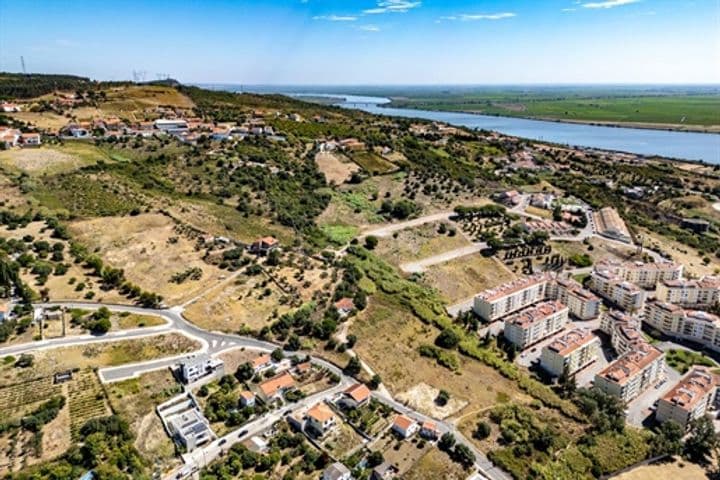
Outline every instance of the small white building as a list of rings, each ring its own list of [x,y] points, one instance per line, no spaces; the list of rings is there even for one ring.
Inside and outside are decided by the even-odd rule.
[[[412,419],[404,415],[400,414],[396,416],[392,426],[392,430],[405,439],[409,438],[417,432],[420,426]]]
[[[198,355],[189,358],[181,362],[180,369],[182,379],[186,384],[191,384],[209,376],[216,377],[221,377],[224,373],[224,361],[212,358],[207,355]]]

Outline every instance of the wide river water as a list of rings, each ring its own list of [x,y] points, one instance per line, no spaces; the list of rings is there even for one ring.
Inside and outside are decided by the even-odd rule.
[[[363,110],[375,114],[403,117],[418,118],[443,122],[458,126],[496,131],[508,135],[567,145],[626,152],[650,156],[655,155],[682,160],[700,160],[713,164],[720,164],[720,134],[714,134],[587,125],[474,114],[384,107],[390,100],[386,98],[340,94],[292,93],[296,97],[310,96],[344,99],[338,106]]]

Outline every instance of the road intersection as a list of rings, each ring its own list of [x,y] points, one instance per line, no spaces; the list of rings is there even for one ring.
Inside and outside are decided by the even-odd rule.
[[[182,314],[183,306],[164,309],[152,309],[135,306],[72,301],[55,301],[35,305],[41,308],[55,308],[95,310],[104,307],[115,312],[125,312],[163,317],[165,325],[112,332],[102,335],[81,335],[50,339],[0,348],[0,357],[47,349],[144,338],[170,333],[178,333],[198,341],[202,348],[189,354],[100,369],[99,376],[103,382],[110,383],[136,377],[148,372],[171,367],[184,358],[199,353],[215,355],[227,350],[238,348],[269,352],[281,347],[276,344],[254,338],[202,329],[185,319]],[[183,456],[184,466],[170,474],[166,479],[186,478],[211,462],[234,444],[266,429],[283,417],[279,410],[274,410],[206,446]],[[451,432],[459,443],[467,445],[476,457],[476,466],[483,478],[494,480],[509,480],[508,476],[489,461],[486,456],[458,431],[454,424],[426,416],[395,400],[385,388],[373,392],[374,398],[389,405],[394,409],[419,421],[434,421],[441,433]],[[331,398],[357,381],[346,375],[337,365],[317,357],[311,357],[312,362],[338,376],[340,380],[336,386],[284,407],[283,411],[306,407],[318,402]],[[304,352],[284,352],[288,355],[299,354]]]

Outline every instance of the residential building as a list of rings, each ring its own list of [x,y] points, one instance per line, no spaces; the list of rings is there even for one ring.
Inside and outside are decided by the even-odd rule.
[[[568,307],[569,314],[581,320],[590,320],[598,317],[600,313],[600,299],[591,292],[585,289],[575,280],[569,278],[567,279],[556,279],[556,286],[552,298],[555,298]]]
[[[642,288],[649,289],[654,289],[659,282],[675,280],[682,278],[683,274],[683,264],[672,262],[648,262],[630,261],[622,262],[610,259],[605,259],[598,262],[595,266],[595,270],[605,270],[611,272],[621,279],[632,283]]]
[[[338,402],[346,408],[357,408],[366,404],[370,399],[371,393],[368,387],[365,384],[359,383],[350,387],[343,392],[342,397]]]
[[[334,305],[340,317],[345,317],[351,313],[352,313],[355,308],[353,299],[345,297],[340,299],[334,303]]]
[[[417,423],[412,419],[404,415],[400,414],[396,416],[392,426],[392,430],[398,434],[403,438],[408,438],[412,436],[419,428]]]
[[[659,301],[649,302],[646,308],[644,322],[666,335],[698,343],[709,349],[720,351],[720,317],[704,311],[682,309],[682,306]]]
[[[240,403],[242,407],[251,407],[255,406],[255,397],[256,397],[254,393],[250,391],[244,391],[240,392]]]
[[[189,452],[210,442],[216,438],[214,433],[211,429],[207,420],[203,415],[193,396],[189,394],[184,393],[158,405],[156,409],[167,432],[177,443],[181,445]]]
[[[168,419],[168,426],[174,437],[178,442],[184,446],[187,451],[191,451],[212,441],[215,437],[207,421],[202,415],[198,409],[190,409]]]
[[[159,119],[154,121],[155,128],[159,130],[168,131],[187,130],[188,126],[187,121],[182,119]]]
[[[342,149],[348,151],[357,151],[364,150],[365,146],[364,142],[354,138],[349,138],[340,141],[339,144]]]
[[[10,113],[17,112],[21,111],[20,106],[14,103],[5,102],[1,102],[3,103],[0,103],[0,111],[4,112],[5,113]]]
[[[494,198],[497,202],[507,206],[512,207],[520,204],[522,198],[519,192],[515,190],[511,190],[509,191],[501,192],[495,195]]]
[[[591,275],[591,289],[599,295],[623,310],[629,312],[639,312],[644,308],[646,297],[646,292],[633,283],[624,280],[609,270],[594,270]]]
[[[258,373],[272,366],[273,362],[270,354],[262,354],[252,360],[251,364],[255,372]]]
[[[263,402],[268,403],[281,397],[283,393],[284,393],[295,386],[295,382],[293,378],[289,373],[285,372],[270,379],[260,384],[256,388],[256,394]]]
[[[487,321],[493,321],[546,299],[548,286],[551,280],[551,276],[547,274],[537,274],[532,276],[519,279],[485,291],[475,297],[473,309],[477,315]]]
[[[541,350],[541,367],[556,378],[565,375],[570,376],[595,361],[601,353],[601,343],[599,338],[587,329],[573,329],[559,336]]]
[[[710,226],[710,222],[706,220],[695,218],[684,218],[681,222],[681,227],[692,231],[699,234],[705,233],[709,230]]]
[[[38,133],[25,133],[20,136],[20,142],[23,147],[27,147],[40,146],[41,144],[41,135]]]
[[[258,239],[250,245],[249,250],[252,253],[260,255],[267,255],[270,251],[275,249],[279,247],[279,241],[273,237],[268,237]]]
[[[322,477],[322,480],[352,480],[351,471],[343,464],[339,462],[335,462],[324,470]]]
[[[420,436],[426,439],[431,440],[435,440],[440,437],[440,432],[435,423],[431,421],[426,421],[421,424],[420,430]]]
[[[628,243],[632,243],[632,238],[625,223],[614,208],[610,207],[605,207],[593,213],[594,222],[598,233],[603,236],[613,239]]]
[[[20,140],[21,134],[20,130],[4,127],[0,127],[0,143],[4,145],[5,148],[8,148],[16,146]]]
[[[607,394],[614,396],[625,402],[629,402],[663,378],[665,366],[663,352],[650,344],[643,342],[639,342],[634,345],[634,349],[622,355],[595,376],[594,386]]]
[[[709,369],[702,367],[694,367],[665,395],[659,400],[656,413],[657,422],[664,422],[672,419],[686,430],[692,421],[705,415],[716,400],[717,388],[720,383],[718,377],[711,373]]]
[[[311,427],[315,432],[321,436],[324,435],[336,426],[337,422],[336,416],[328,406],[324,403],[318,403],[307,411],[305,428]]]
[[[393,465],[388,462],[383,462],[382,464],[374,468],[371,475],[370,480],[387,480],[395,478],[399,470]]]
[[[711,276],[707,276],[698,280],[684,279],[679,279],[661,282],[657,285],[656,294],[656,298],[661,301],[681,305],[686,307],[701,308],[707,308],[716,305],[720,300],[720,277]]]
[[[207,355],[197,355],[182,361],[180,365],[180,371],[182,379],[186,384],[192,384],[206,377],[212,376],[213,378],[222,376],[224,373],[224,361],[212,358]]]
[[[611,310],[602,315],[600,329],[611,336],[611,344],[618,355],[622,355],[632,350],[637,343],[645,342],[644,338],[640,330],[640,320],[637,318],[616,310]]]
[[[568,318],[568,307],[556,300],[544,302],[516,313],[505,320],[503,334],[507,340],[521,350],[541,340],[562,330],[567,322]]]

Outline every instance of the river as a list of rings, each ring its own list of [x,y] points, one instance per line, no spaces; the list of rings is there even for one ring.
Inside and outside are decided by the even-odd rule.
[[[292,93],[294,97],[312,96],[317,97],[345,98],[338,106],[363,110],[375,114],[403,117],[418,118],[442,122],[458,126],[496,131],[508,135],[567,145],[626,152],[649,156],[653,155],[684,160],[699,160],[707,163],[720,165],[720,135],[716,134],[588,125],[475,114],[385,107],[391,101],[386,98],[340,94]]]

